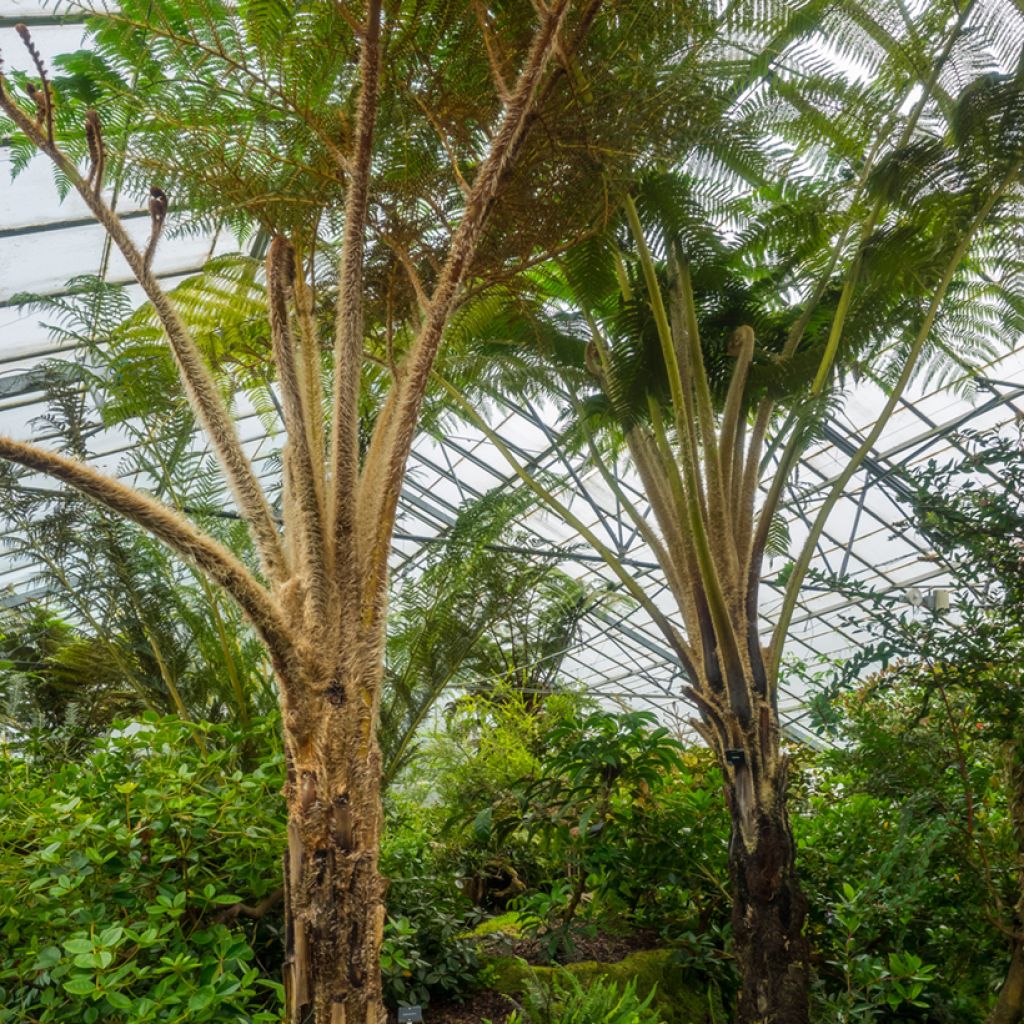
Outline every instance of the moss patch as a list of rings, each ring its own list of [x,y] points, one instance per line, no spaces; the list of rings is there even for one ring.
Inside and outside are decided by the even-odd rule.
[[[610,964],[586,961],[564,967],[584,983],[599,977],[608,978],[622,986],[635,978],[637,994],[643,999],[656,986],[656,993],[652,1005],[668,1024],[714,1024],[725,1019],[719,998],[709,995],[706,985],[691,974],[686,973],[676,961],[673,950],[652,950],[635,953],[618,962]],[[493,979],[491,987],[502,993],[515,994],[524,990],[532,979],[549,985],[561,968],[531,966],[518,957],[496,957],[488,961]]]
[[[487,919],[481,923],[470,933],[470,937],[481,938],[501,935],[516,939],[520,938],[522,934],[522,927],[518,913],[514,912],[508,912],[501,915]]]

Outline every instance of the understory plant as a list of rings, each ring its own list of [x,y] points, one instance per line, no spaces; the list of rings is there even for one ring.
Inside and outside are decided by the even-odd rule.
[[[621,987],[612,979],[598,978],[584,983],[567,971],[562,971],[543,983],[535,982],[522,997],[522,1005],[509,1017],[509,1024],[663,1024],[662,1018],[651,1006],[655,994],[653,990],[641,1000],[636,992],[636,983],[632,981]]]
[[[922,693],[906,691],[899,700],[881,699],[867,690],[841,702],[847,746],[819,755],[808,770],[814,782],[796,801],[796,831],[810,899],[809,930],[815,954],[814,1012],[824,1021],[875,1019],[898,1021],[937,1020],[966,1024],[983,1019],[1003,974],[1002,939],[990,922],[990,894],[968,847],[973,841],[965,829],[962,778],[937,721],[914,724],[920,712]],[[991,869],[1002,875],[1010,863],[1005,805],[993,781],[993,762],[978,747],[969,753],[968,770],[985,812],[971,823],[977,839],[983,829]]]
[[[726,954],[728,907],[726,859],[719,775],[707,750],[681,746],[649,713],[601,711],[577,693],[555,690],[538,699],[505,688],[455,701],[445,727],[425,743],[416,774],[426,778],[421,784],[401,777],[388,796],[391,842],[406,843],[427,871],[456,879],[483,913],[511,911],[497,930],[514,941],[529,943],[541,959],[578,959],[578,939],[601,934],[624,940],[639,932],[649,944],[674,946],[688,967],[725,992],[734,987]]]
[[[279,865],[283,850],[283,812],[275,796],[283,781],[283,760],[272,723],[243,734],[232,727],[190,723],[151,715],[134,722],[121,722],[79,763],[53,764],[0,755],[0,1022],[48,1024],[137,1024],[175,1021],[253,1024],[279,1022],[283,1003],[281,985],[272,977],[282,944]]]
[[[513,684],[500,681],[489,689],[460,695],[447,706],[444,720],[423,741],[421,761],[392,787],[387,798],[393,814],[401,806],[407,819],[410,803],[423,803],[440,870],[459,880],[470,899],[482,909],[491,912],[505,910],[509,901],[547,878],[547,868],[535,845],[513,827],[521,819],[513,787],[524,777],[536,777],[548,753],[547,734],[593,704],[577,689],[553,685],[547,693],[524,692]]]
[[[890,952],[887,956],[874,955],[865,950],[863,939],[858,933],[865,918],[862,908],[869,895],[844,881],[841,896],[833,906],[832,913],[835,927],[839,934],[839,957],[828,964],[840,972],[842,985],[840,991],[824,999],[823,1016],[840,1024],[881,1019],[890,1020],[901,1011],[928,1007],[928,1000],[924,993],[926,985],[932,981],[936,972],[935,965],[927,965],[913,953]]]
[[[914,608],[903,593],[878,592],[852,580],[825,578],[829,584],[869,608],[868,640],[853,659],[833,675],[824,693],[833,699],[832,728],[839,729],[846,743],[829,757],[849,810],[860,809],[861,827],[828,826],[839,838],[832,851],[856,855],[860,861],[837,860],[852,871],[844,880],[865,893],[857,902],[862,921],[859,953],[883,957],[887,950],[941,966],[921,992],[932,1007],[954,1020],[1015,1024],[1024,1014],[1024,947],[1020,944],[1024,902],[1024,774],[1021,681],[1024,514],[1024,463],[1019,426],[984,433],[962,432],[955,438],[958,456],[934,461],[906,474],[912,522],[948,567],[951,609]],[[806,834],[808,851],[821,867],[820,834],[811,827]],[[875,671],[865,682],[857,678],[867,670]]]
[[[536,776],[521,778],[513,788],[521,818],[504,820],[505,831],[518,830],[538,848],[545,862],[559,872],[549,886],[515,901],[526,933],[535,938],[549,958],[574,958],[576,934],[593,934],[598,923],[615,928],[658,920],[652,912],[659,904],[663,922],[684,909],[670,904],[681,897],[690,858],[679,849],[678,831],[684,823],[672,814],[684,809],[674,801],[675,791],[693,795],[695,779],[685,771],[682,747],[650,712],[612,712],[597,710],[568,719],[547,735],[549,750]]]
[[[459,878],[447,867],[435,820],[441,808],[425,807],[393,792],[386,801],[386,822],[381,864],[389,883],[387,899],[388,918],[385,927],[382,957],[385,1001],[388,1006],[419,1005],[460,998],[479,984],[482,964],[479,947],[469,934],[482,916],[459,886]]]

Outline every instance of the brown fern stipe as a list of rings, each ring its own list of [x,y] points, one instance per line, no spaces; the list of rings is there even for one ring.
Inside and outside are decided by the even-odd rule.
[[[37,124],[45,133],[48,144],[52,147],[55,143],[53,119],[53,93],[52,86],[48,79],[44,63],[26,25],[18,22],[15,28],[32,58],[40,78],[40,85],[37,89],[32,83],[28,83],[27,90],[36,107],[37,113]]]
[[[307,397],[303,387],[299,359],[290,321],[288,301],[294,291],[293,280],[296,270],[294,249],[286,239],[278,236],[270,244],[266,264],[269,314],[273,357],[277,369],[285,424],[289,440],[284,453],[287,464],[285,502],[286,544],[294,545],[290,561],[307,589],[310,615],[315,623],[320,622],[327,609],[327,594],[323,514],[309,439]]]
[[[96,110],[88,110],[85,115],[86,138],[90,162],[89,170],[87,176],[87,182],[92,188],[94,194],[98,196],[101,192],[105,169],[105,148],[100,120]]]
[[[151,220],[151,235],[144,256],[144,265],[147,271],[151,268],[153,258],[164,224],[168,207],[168,199],[166,193],[156,186],[151,186],[150,191],[149,209]]]

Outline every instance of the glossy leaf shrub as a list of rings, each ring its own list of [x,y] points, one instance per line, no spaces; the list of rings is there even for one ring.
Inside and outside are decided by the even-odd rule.
[[[139,1024],[150,1022],[253,1024],[280,1020],[280,985],[270,977],[280,957],[280,939],[271,896],[279,885],[284,829],[281,756],[274,751],[269,728],[244,735],[227,727],[189,725],[178,720],[152,717],[115,729],[115,737],[99,741],[84,762],[52,767],[6,756],[0,775],[0,1023]],[[250,916],[262,900],[269,904],[260,918]]]
[[[433,1002],[460,998],[480,983],[481,959],[477,943],[467,936],[481,916],[458,886],[456,878],[442,868],[443,849],[434,841],[430,823],[437,809],[410,806],[411,802],[400,797],[390,800],[380,867],[388,879],[387,914],[381,958],[385,1004],[392,1008],[403,1005],[427,1006]]]

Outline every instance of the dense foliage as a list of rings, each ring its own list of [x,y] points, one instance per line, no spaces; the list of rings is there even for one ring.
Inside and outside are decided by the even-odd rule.
[[[841,734],[844,748],[826,759],[833,774],[830,789],[844,794],[841,809],[829,793],[812,799],[813,818],[805,824],[803,854],[816,886],[831,885],[818,906],[834,916],[816,921],[829,952],[823,977],[851,979],[850,987],[881,1008],[893,969],[885,959],[896,954],[904,971],[927,975],[919,993],[939,1020],[975,1020],[994,991],[1009,999],[1017,984],[1008,974],[1019,961],[1021,882],[1024,710],[1021,700],[1022,570],[1024,460],[1018,431],[964,433],[955,439],[960,456],[930,463],[906,477],[913,499],[913,524],[942,557],[952,585],[950,611],[911,606],[905,594],[880,593],[846,579],[829,582],[870,609],[871,642],[829,679],[818,704],[823,728]],[[836,888],[838,865],[846,865],[845,889]]]
[[[0,1020],[18,1024],[25,1022],[237,1022],[277,1022],[280,985],[272,976],[280,945],[279,925],[238,911],[257,907],[278,888],[283,841],[282,764],[267,727],[246,738],[230,728],[149,717],[134,723],[120,722],[82,764],[4,757],[0,774],[0,982]]]
[[[601,712],[571,690],[543,697],[502,688],[455,702],[389,791],[383,865],[390,879],[383,960],[388,1004],[437,1005],[488,986],[491,955],[513,948],[537,961],[586,955],[591,942],[625,940],[674,949],[677,967],[727,1001],[736,984],[730,961],[727,882],[717,774],[706,751],[679,745],[645,715]],[[277,1021],[280,940],[279,859],[282,848],[281,762],[269,726],[243,735],[229,728],[150,717],[119,725],[82,759],[54,769],[54,747],[25,745],[2,772],[0,985],[7,1000],[0,1021]],[[1005,974],[1006,941],[994,922],[1016,898],[1013,880],[1017,853],[1000,760],[1004,747],[972,703],[955,705],[968,724],[955,757],[944,713],[921,713],[926,694],[919,686],[899,686],[891,674],[843,702],[848,750],[798,754],[795,826],[811,903],[818,1020],[970,1023],[984,1015]],[[555,991],[542,985],[522,1001],[524,1022],[615,1021],[648,1023],[645,991],[576,984],[567,977]],[[971,785],[971,830],[965,830],[964,768]],[[935,771],[936,752],[949,751],[946,771]]]

